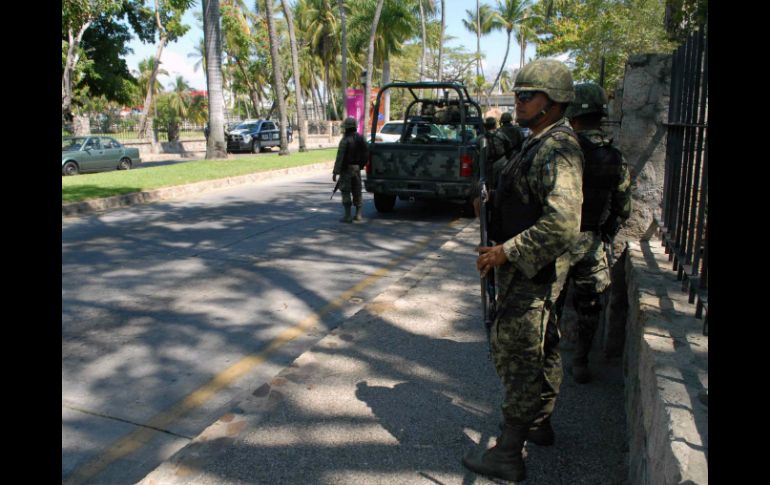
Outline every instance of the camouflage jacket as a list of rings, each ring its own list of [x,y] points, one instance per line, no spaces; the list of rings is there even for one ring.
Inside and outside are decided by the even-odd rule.
[[[524,199],[533,198],[542,208],[542,214],[532,226],[502,244],[508,261],[528,278],[532,278],[543,268],[568,250],[575,242],[579,235],[582,199],[583,154],[576,139],[565,133],[557,133],[541,144],[525,176],[513,182],[515,190]],[[570,126],[566,118],[562,118],[538,135],[527,138],[522,146],[523,151],[557,126]],[[504,171],[519,157],[515,157],[507,161]]]
[[[612,187],[610,198],[609,214],[608,219],[617,218],[619,225],[630,217],[631,209],[631,185],[627,162],[623,155],[620,170],[620,179],[617,186]],[[612,141],[608,138],[604,132],[598,129],[581,131],[579,134],[585,137],[592,143],[596,145],[611,145]]]
[[[333,172],[333,174],[340,174],[347,166],[358,163],[361,168],[366,162],[368,154],[368,149],[365,141],[361,135],[356,132],[351,135],[343,136],[339,144]],[[355,154],[352,150],[356,149],[356,143],[360,144],[358,147],[359,153]]]
[[[509,123],[504,123],[497,131],[501,133],[508,137],[511,143],[512,150],[517,151],[521,148],[524,138],[520,128]]]

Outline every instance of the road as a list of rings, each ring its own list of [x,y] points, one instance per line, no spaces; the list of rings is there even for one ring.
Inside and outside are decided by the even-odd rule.
[[[219,190],[191,198],[128,208],[75,219],[62,219],[62,480],[66,483],[135,483],[189,441],[231,406],[275,376],[306,349],[362,307],[415,264],[457,232],[459,209],[457,205],[398,202],[393,214],[376,214],[369,194],[365,194],[364,224],[339,224],[342,209],[338,193],[330,202],[331,178],[326,172]]]

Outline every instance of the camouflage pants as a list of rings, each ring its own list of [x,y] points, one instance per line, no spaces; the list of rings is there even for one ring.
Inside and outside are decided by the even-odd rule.
[[[508,264],[497,270],[498,300],[498,314],[491,331],[492,355],[497,373],[501,379],[505,392],[501,410],[507,423],[515,425],[526,425],[540,422],[552,414],[562,380],[562,368],[558,345],[560,337],[558,327],[549,320],[550,310],[561,288],[559,284],[536,284]],[[557,262],[557,274],[566,270],[568,258],[564,258],[564,262]],[[557,277],[557,283],[565,277]]]
[[[573,304],[578,318],[577,327],[579,351],[575,354],[575,361],[585,365],[587,361],[587,354],[599,323],[602,306],[602,293],[610,286],[610,275],[603,243],[599,235],[591,232],[583,232],[576,245],[570,252],[570,267],[563,284],[563,289],[554,306],[550,319],[557,326],[561,317],[566,297],[566,291],[568,283],[573,281]]]
[[[362,184],[359,165],[350,165],[347,167],[342,169],[342,173],[340,175],[340,189],[342,196],[343,205],[346,206],[354,205],[357,207],[362,207]]]

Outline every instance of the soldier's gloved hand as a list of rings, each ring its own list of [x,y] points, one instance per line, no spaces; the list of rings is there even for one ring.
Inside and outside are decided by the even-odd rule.
[[[333,179],[332,177],[333,182],[337,182],[336,181],[337,174],[333,174]]]

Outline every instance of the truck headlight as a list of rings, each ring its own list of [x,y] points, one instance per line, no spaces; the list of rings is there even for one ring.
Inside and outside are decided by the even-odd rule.
[[[251,141],[251,135],[245,134],[243,136],[243,141],[248,143],[249,142]]]

